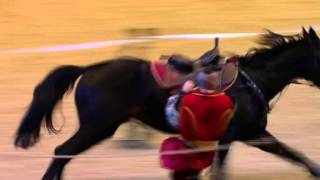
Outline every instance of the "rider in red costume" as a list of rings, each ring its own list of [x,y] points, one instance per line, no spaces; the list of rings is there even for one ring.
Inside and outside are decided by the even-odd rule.
[[[179,113],[180,117],[178,122],[178,128],[182,137],[171,137],[167,139],[162,143],[160,151],[162,153],[170,151],[183,150],[194,148],[214,147],[219,139],[223,136],[233,114],[234,105],[230,97],[223,92],[217,90],[220,82],[219,75],[219,69],[217,69],[213,66],[209,66],[204,70],[197,73],[195,80],[197,87],[184,95],[182,98],[179,108]],[[162,154],[160,159],[161,167],[171,170],[171,178],[175,180],[194,179],[198,179],[201,170],[207,167],[213,163],[215,152],[213,149],[212,151],[200,152],[195,152],[184,154]],[[188,91],[193,86],[193,82],[187,81],[182,89],[183,90]]]

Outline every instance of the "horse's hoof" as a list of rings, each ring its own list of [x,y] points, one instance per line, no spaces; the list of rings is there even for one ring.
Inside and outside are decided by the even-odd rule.
[[[145,141],[141,140],[122,140],[118,142],[121,147],[129,149],[150,149],[154,148],[151,144]]]
[[[209,180],[225,180],[228,179],[224,176],[226,175],[219,174],[221,175],[216,175],[218,174],[209,176]]]
[[[318,177],[320,180],[320,166],[318,164],[314,163],[313,163],[309,166],[310,172],[314,177]]]
[[[220,171],[222,172],[218,171],[220,172],[214,171],[213,173],[209,174],[209,178],[207,179],[212,180],[226,180],[227,179],[226,174],[227,173]]]

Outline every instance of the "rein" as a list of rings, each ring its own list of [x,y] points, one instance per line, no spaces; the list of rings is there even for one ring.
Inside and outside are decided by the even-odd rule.
[[[267,114],[270,110],[270,107],[267,101],[266,100],[264,95],[261,90],[256,84],[244,70],[240,69],[239,70],[240,74],[241,74],[245,77],[247,81],[247,85],[252,88],[254,92],[258,97],[262,103],[264,107],[264,110],[263,113],[265,119]]]

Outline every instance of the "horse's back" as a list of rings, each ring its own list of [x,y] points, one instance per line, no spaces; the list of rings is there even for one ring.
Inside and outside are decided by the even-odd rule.
[[[106,61],[89,66],[88,66],[86,71],[83,75],[79,82],[79,85],[86,84],[104,85],[112,82],[112,84],[108,84],[113,86],[119,84],[123,85],[122,83],[126,84],[129,79],[133,80],[134,79],[142,73],[142,67],[147,65],[149,63],[145,61],[140,59],[128,58],[120,58],[114,60]]]
[[[118,108],[119,109],[124,107],[129,108],[133,105],[139,103],[143,97],[142,93],[143,89],[148,87],[142,87],[147,83],[144,83],[144,74],[146,70],[147,71],[146,67],[148,67],[148,62],[139,59],[123,58],[124,59],[119,59],[108,61],[90,66],[89,65],[86,71],[80,79],[76,89],[76,102],[79,108],[83,107],[84,108],[92,107],[103,106],[110,109]]]

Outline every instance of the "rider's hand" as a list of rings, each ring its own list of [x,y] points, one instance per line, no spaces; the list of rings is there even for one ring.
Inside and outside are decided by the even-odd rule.
[[[193,81],[189,80],[187,81],[186,81],[182,87],[181,91],[185,93],[189,92],[195,87],[195,83]]]

